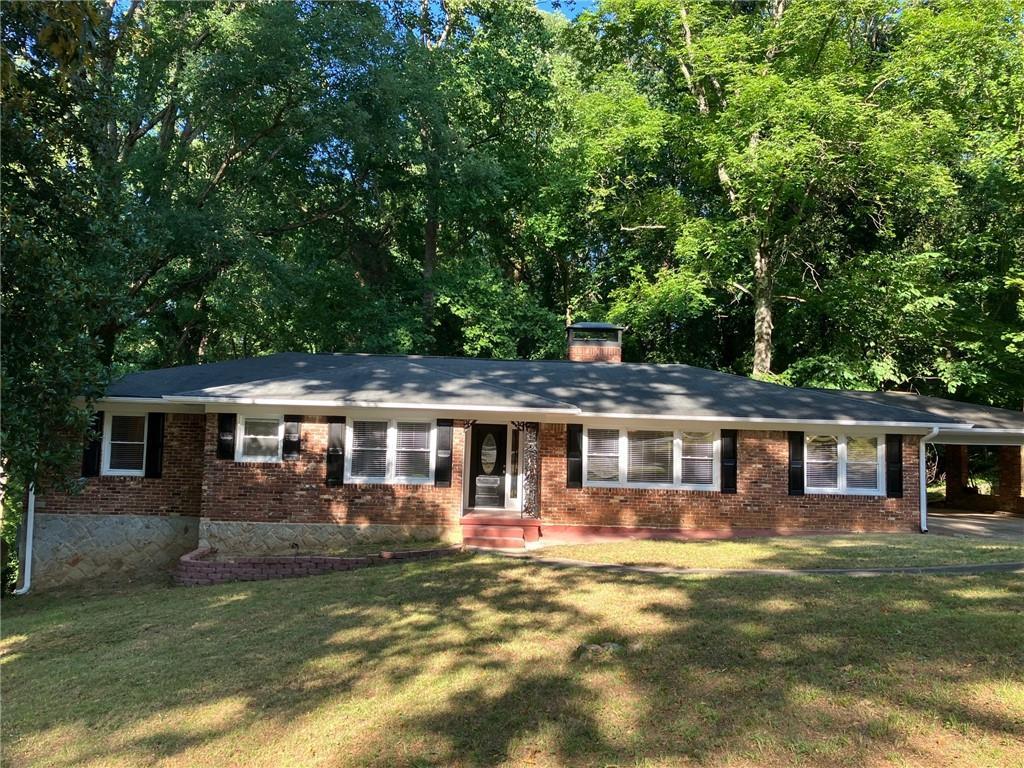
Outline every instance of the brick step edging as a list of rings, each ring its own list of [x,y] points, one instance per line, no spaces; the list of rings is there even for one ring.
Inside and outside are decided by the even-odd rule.
[[[238,557],[227,560],[209,560],[218,550],[207,547],[201,547],[181,557],[173,575],[173,584],[181,586],[205,586],[230,582],[268,580],[328,574],[332,572],[354,570],[395,562],[434,559],[453,555],[462,551],[462,546],[417,550],[388,551],[362,556],[341,557],[317,555]]]

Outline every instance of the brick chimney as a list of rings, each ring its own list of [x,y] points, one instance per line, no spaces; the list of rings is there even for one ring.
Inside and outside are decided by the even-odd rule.
[[[566,327],[568,359],[572,361],[593,362],[621,362],[622,357],[621,352],[623,327],[609,323],[597,322],[579,322]]]

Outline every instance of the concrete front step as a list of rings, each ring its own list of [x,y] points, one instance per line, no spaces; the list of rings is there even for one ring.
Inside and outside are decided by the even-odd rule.
[[[482,536],[463,536],[463,545],[471,547],[475,547],[483,549],[508,549],[525,550],[526,546],[525,539],[512,537]]]
[[[477,537],[488,538],[521,538],[528,542],[535,542],[539,540],[541,527],[540,520],[534,518],[495,514],[472,513],[465,515],[462,519],[462,531],[464,539]]]
[[[463,525],[463,535],[473,537],[496,538],[520,538],[525,540],[527,536],[523,529],[517,526],[491,525]]]

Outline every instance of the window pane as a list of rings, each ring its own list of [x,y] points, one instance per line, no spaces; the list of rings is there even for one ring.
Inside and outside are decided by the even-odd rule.
[[[111,442],[128,442],[143,443],[145,439],[145,430],[146,416],[112,416],[111,421]]]
[[[878,468],[877,464],[856,463],[849,463],[847,467],[847,487],[855,489],[878,489]]]
[[[705,433],[683,432],[681,436],[682,444],[682,455],[685,459],[689,457],[696,458],[714,459],[714,437],[713,433]]]
[[[110,470],[144,470],[144,443],[122,443],[110,442]]]
[[[280,425],[276,419],[250,419],[246,418],[244,422],[244,432],[246,437],[272,437],[276,439]]]
[[[397,422],[397,448],[400,450],[428,450],[429,446],[430,428],[430,423],[406,422]]]
[[[511,434],[511,449],[510,478],[509,494],[510,498],[514,499],[518,497],[519,468],[519,448],[520,430],[513,428]]]
[[[376,449],[371,450],[359,449],[352,452],[351,472],[354,476],[378,478],[384,478],[386,474],[386,450]]]
[[[711,485],[714,481],[713,471],[714,467],[713,459],[701,459],[685,458],[682,460],[681,477],[681,482],[685,484],[704,484]]]
[[[628,463],[628,482],[647,483],[672,483],[673,433],[664,431],[629,431],[627,435],[629,448]]]
[[[111,470],[132,471],[140,471],[144,470],[145,436],[146,416],[111,416],[111,429],[109,467]]]
[[[847,487],[854,489],[878,489],[878,443],[876,438],[850,437],[847,442]]]
[[[246,457],[263,458],[277,458],[279,450],[279,423],[277,419],[255,419],[245,418],[243,426],[242,455]]]
[[[384,421],[355,421],[353,425],[353,448],[358,449],[386,449],[387,443],[387,431],[388,423]]]
[[[619,478],[619,435],[618,430],[610,429],[589,429],[587,433],[588,457],[587,479],[591,481],[604,482],[617,482]]]
[[[805,463],[806,463],[807,486],[814,488],[838,488],[838,442],[836,436],[812,436],[807,439]]]
[[[698,484],[711,485],[714,480],[714,433],[704,433],[684,432],[681,436],[682,448],[681,471],[681,483],[686,484]]]
[[[429,477],[430,456],[429,451],[403,451],[399,450],[396,456],[396,475],[402,477],[409,477],[424,478]]]
[[[850,437],[847,441],[847,460],[850,462],[876,463],[878,443],[876,438]]]
[[[259,457],[263,458],[276,457],[278,454],[278,441],[276,436],[274,437],[245,437],[243,440],[243,455],[249,457]]]

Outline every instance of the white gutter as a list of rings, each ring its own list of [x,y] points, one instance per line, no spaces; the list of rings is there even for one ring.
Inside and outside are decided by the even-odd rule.
[[[687,414],[664,414],[586,412],[574,407],[560,408],[546,408],[511,406],[465,405],[454,403],[323,400],[304,399],[215,396],[167,395],[162,398],[162,402],[214,405],[235,405],[258,406],[352,408],[410,410],[432,410],[501,413],[548,414],[591,420],[639,421],[643,420],[701,422],[721,424],[749,424],[764,427],[806,426],[849,426],[854,427],[923,430],[949,426],[950,422],[921,422],[871,421],[851,419],[781,419],[777,417],[754,417],[698,416]],[[104,401],[116,401],[121,398],[103,398]],[[970,423],[963,423],[963,427],[970,427]]]
[[[176,396],[171,395],[163,397],[163,402],[206,404],[218,405],[225,404],[268,406],[358,408],[398,409],[415,410],[435,410],[500,413],[528,413],[570,415],[579,415],[579,410],[573,407],[563,408],[544,408],[511,406],[465,405],[454,403],[439,403],[408,401],[402,402],[388,402],[298,399],[290,398],[246,398],[215,396]]]
[[[744,417],[717,415],[705,416],[697,416],[686,414],[646,414],[611,412],[579,412],[580,417],[585,419],[625,421],[631,420],[703,422],[724,424],[757,425],[762,428],[773,427],[784,427],[792,425],[805,426],[848,426],[855,427],[924,430],[937,430],[943,427],[947,427],[953,422],[919,422],[875,421],[851,419],[818,419],[763,417]],[[970,427],[971,423],[963,422],[963,426]]]
[[[919,445],[919,473],[920,495],[920,529],[922,533],[927,533],[928,529],[927,516],[927,484],[926,461],[926,445],[939,434],[939,427],[935,427],[928,434],[921,438]]]
[[[23,583],[21,587],[13,591],[14,595],[21,596],[27,594],[31,587],[32,573],[34,527],[35,495],[34,484],[30,483],[28,490],[28,499],[25,524],[26,528],[26,535],[24,552],[23,575]]]

